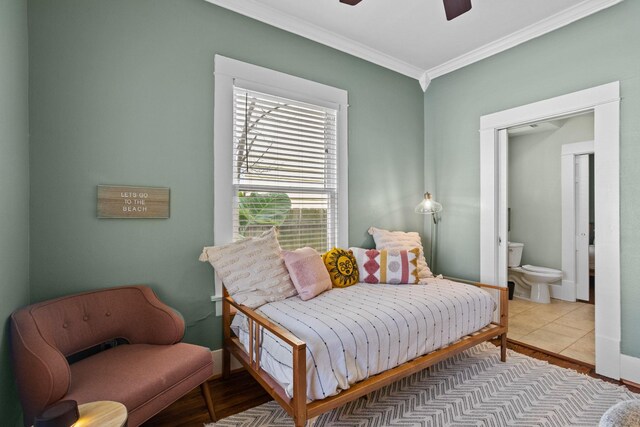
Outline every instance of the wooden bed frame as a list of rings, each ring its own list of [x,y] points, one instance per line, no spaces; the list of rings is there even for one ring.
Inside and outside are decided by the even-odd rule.
[[[223,310],[224,343],[223,362],[223,376],[228,377],[230,373],[230,357],[232,353],[261,385],[292,417],[296,427],[305,426],[308,421],[324,413],[348,403],[409,375],[422,370],[471,347],[499,336],[501,341],[501,361],[506,362],[508,319],[508,288],[477,283],[473,284],[479,287],[499,291],[499,322],[493,322],[487,326],[447,346],[407,362],[354,384],[349,388],[336,395],[307,403],[306,364],[306,344],[291,333],[276,325],[246,306],[237,304],[224,289]],[[293,360],[293,397],[289,398],[282,387],[260,366],[260,358],[261,347],[260,338],[262,329],[269,331],[292,348]],[[231,335],[232,306],[247,317],[249,329],[249,352],[247,353],[237,337]]]

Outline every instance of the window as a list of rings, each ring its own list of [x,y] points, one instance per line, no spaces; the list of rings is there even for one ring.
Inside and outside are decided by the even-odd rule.
[[[274,225],[280,228],[279,239],[283,248],[290,249],[309,245],[322,252],[334,246],[348,247],[347,144],[347,91],[217,55],[215,61],[214,154],[214,244],[220,245],[242,237],[258,234]],[[221,285],[216,283],[216,297],[221,295]]]
[[[284,249],[293,249],[309,245],[322,253],[337,245],[337,223],[338,193],[336,154],[337,136],[336,132],[337,110],[245,89],[236,85],[234,89],[233,104],[233,223],[234,239],[258,235],[276,225],[279,229],[279,242]]]

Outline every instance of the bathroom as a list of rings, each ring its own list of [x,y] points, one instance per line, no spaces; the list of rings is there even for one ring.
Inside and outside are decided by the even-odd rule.
[[[589,365],[595,364],[595,266],[594,151],[594,115],[590,113],[512,128],[508,129],[508,228],[509,232],[508,279],[514,295],[509,305],[510,316],[509,337],[511,341]]]

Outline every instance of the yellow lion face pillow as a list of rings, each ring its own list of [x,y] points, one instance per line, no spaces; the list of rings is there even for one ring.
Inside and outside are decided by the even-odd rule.
[[[359,275],[356,260],[351,251],[349,251],[337,248],[334,248],[323,255],[323,261],[328,271],[331,278],[332,284],[335,287],[347,287],[358,283],[359,279]]]

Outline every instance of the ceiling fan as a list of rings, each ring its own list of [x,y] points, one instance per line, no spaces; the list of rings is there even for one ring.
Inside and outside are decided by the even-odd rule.
[[[448,21],[449,21],[469,11],[472,7],[471,0],[443,0],[445,11],[446,17]],[[357,5],[361,0],[338,0],[342,3],[353,6]]]

